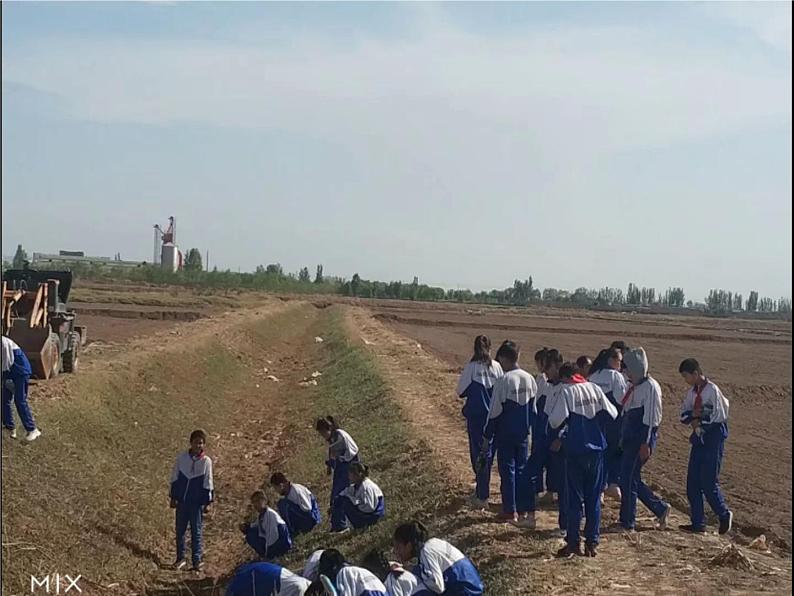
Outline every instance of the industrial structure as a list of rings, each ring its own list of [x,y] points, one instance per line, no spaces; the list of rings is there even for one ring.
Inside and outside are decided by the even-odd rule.
[[[153,264],[160,264],[162,268],[170,272],[174,272],[182,269],[183,265],[183,256],[176,244],[176,238],[175,219],[172,215],[169,219],[169,224],[165,231],[157,224],[154,225],[154,239]]]

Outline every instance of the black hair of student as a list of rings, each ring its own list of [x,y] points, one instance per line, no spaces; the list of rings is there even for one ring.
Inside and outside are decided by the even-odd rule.
[[[381,581],[385,581],[391,570],[391,568],[388,560],[383,552],[377,549],[372,549],[365,554],[361,561],[361,566],[376,575]]]
[[[560,366],[559,370],[559,374],[561,378],[571,378],[576,372],[576,368],[574,364],[570,362],[565,362]]]
[[[312,582],[304,593],[304,596],[326,596],[326,592],[322,582],[318,580],[319,581]]]
[[[332,432],[336,431],[339,427],[336,421],[331,415],[320,418],[316,421],[315,428],[318,432],[326,430]]]
[[[252,502],[257,501],[263,500],[267,500],[267,497],[265,492],[261,490],[256,490],[251,494],[250,499]]]
[[[270,484],[274,486],[282,484],[288,482],[287,478],[284,474],[280,472],[276,472],[271,475],[270,480]]]
[[[680,363],[679,369],[679,373],[698,374],[703,374],[702,370],[699,363],[696,359],[692,358],[687,358]]]
[[[201,429],[197,429],[192,431],[190,435],[190,440],[191,444],[195,439],[202,439],[206,443],[207,439],[207,435],[205,431]]]
[[[414,555],[418,557],[423,545],[429,538],[429,532],[426,526],[420,522],[416,521],[405,523],[398,526],[394,532],[394,541],[403,544],[412,544]]]
[[[491,345],[490,339],[484,335],[477,335],[474,340],[474,347],[471,362],[480,362],[487,365],[490,365],[492,359],[490,355]]]
[[[584,370],[585,367],[589,368],[592,364],[588,355],[581,355],[576,361],[576,365],[579,370]]]
[[[361,462],[354,462],[350,464],[348,469],[353,472],[359,476],[366,479],[369,475],[369,467],[365,464]]]
[[[588,376],[594,374],[594,373],[604,369],[608,366],[609,353],[611,349],[608,348],[600,350],[598,354],[592,363],[588,372]]]
[[[629,350],[631,348],[622,340],[617,340],[612,342],[612,343],[609,348],[614,348],[620,350],[621,352],[625,352]]]
[[[564,361],[562,354],[556,349],[547,350],[543,365],[544,366],[544,370],[548,368],[553,364],[557,365],[557,366],[561,365]]]
[[[541,348],[543,349],[537,351],[534,356],[534,361],[537,363],[543,364],[545,360],[546,355],[548,351],[549,350],[545,347]]]
[[[335,549],[325,549],[322,554],[319,561],[319,574],[324,575],[332,581],[334,581],[338,573],[346,563],[344,557],[341,552]]]
[[[517,362],[520,349],[516,343],[510,340],[505,340],[498,349],[496,356],[497,360],[503,358],[511,362]]]

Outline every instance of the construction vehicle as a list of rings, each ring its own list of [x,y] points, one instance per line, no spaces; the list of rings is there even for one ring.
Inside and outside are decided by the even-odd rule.
[[[14,341],[28,357],[35,378],[48,379],[62,372],[77,372],[80,350],[86,343],[86,327],[76,325],[76,313],[66,307],[73,279],[71,271],[40,271],[26,268],[4,271],[2,278],[2,333]]]

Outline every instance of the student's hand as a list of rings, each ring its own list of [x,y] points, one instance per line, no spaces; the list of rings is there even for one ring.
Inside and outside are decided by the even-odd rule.
[[[170,508],[174,509],[177,507],[177,503],[176,499],[171,498],[170,501]]]
[[[208,504],[204,506],[203,510],[204,514],[211,518],[214,510],[211,506],[211,504]]]
[[[639,457],[640,461],[644,463],[649,459],[651,455],[651,451],[649,446],[646,442],[640,445],[639,452]]]
[[[244,522],[238,526],[241,532],[245,534],[246,533],[248,528],[248,524]]]
[[[390,571],[399,574],[404,573],[405,570],[401,564],[397,562],[391,562],[389,563],[390,567]]]
[[[559,438],[555,438],[552,442],[549,447],[550,451],[556,453],[560,451],[562,444],[561,440]]]

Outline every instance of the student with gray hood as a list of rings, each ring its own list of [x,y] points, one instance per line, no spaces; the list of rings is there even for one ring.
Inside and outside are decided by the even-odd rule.
[[[636,520],[636,503],[638,498],[657,517],[659,529],[665,529],[671,506],[659,498],[641,479],[641,469],[651,456],[656,445],[658,429],[662,419],[662,395],[659,383],[648,374],[649,369],[647,356],[643,348],[639,347],[624,351],[624,361],[631,384],[622,399],[623,422],[621,434],[621,442],[623,453],[621,461],[620,482],[622,495],[619,521],[623,528],[629,530],[634,529]]]

